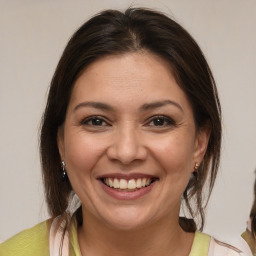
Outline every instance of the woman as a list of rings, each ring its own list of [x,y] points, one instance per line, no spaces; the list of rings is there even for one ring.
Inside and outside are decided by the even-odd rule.
[[[42,122],[41,137],[41,157],[46,197],[51,219],[29,230],[25,231],[1,245],[0,249],[1,255],[50,255],[108,255],[228,255],[244,255],[240,251],[199,232],[204,227],[204,210],[214,184],[219,163],[221,140],[221,111],[215,83],[209,67],[199,47],[189,34],[174,21],[160,13],[145,9],[128,9],[123,13],[112,10],[105,11],[88,20],[71,38],[61,58],[51,83],[47,104]],[[182,201],[191,219],[179,217]],[[202,191],[207,180],[206,196]]]

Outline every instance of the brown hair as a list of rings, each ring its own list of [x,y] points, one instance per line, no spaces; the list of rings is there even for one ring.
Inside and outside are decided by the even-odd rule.
[[[254,187],[254,200],[250,214],[251,222],[251,229],[253,237],[256,239],[256,180],[255,178]],[[255,173],[256,175],[256,171],[255,169]]]
[[[200,220],[199,226],[202,230],[204,223],[204,210],[212,190],[216,176],[220,158],[221,136],[221,109],[213,76],[205,58],[198,45],[185,29],[164,14],[151,10],[140,8],[129,8],[123,13],[116,10],[106,10],[93,17],[79,28],[74,34],[67,45],[58,64],[51,82],[46,108],[42,120],[41,136],[40,141],[41,159],[46,199],[49,211],[52,217],[63,214],[68,204],[68,196],[72,189],[71,185],[68,181],[64,182],[61,179],[60,165],[61,161],[57,144],[57,130],[64,123],[67,108],[74,83],[84,69],[94,61],[107,55],[120,54],[145,50],[166,60],[171,66],[178,84],[187,96],[192,106],[197,130],[208,124],[211,128],[211,132],[207,150],[203,160],[195,175],[191,179],[183,195],[184,201],[193,219],[198,215]],[[189,231],[194,231],[195,224],[183,225],[185,223],[182,218],[180,224]],[[209,177],[206,200],[203,200],[203,187]],[[193,197],[195,201],[195,208],[190,204]]]

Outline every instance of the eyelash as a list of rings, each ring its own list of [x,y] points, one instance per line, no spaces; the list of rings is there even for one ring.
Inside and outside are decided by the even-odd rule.
[[[109,126],[108,122],[105,120],[106,119],[100,116],[92,116],[87,118],[83,120],[82,120],[81,124],[83,125],[94,126],[98,126],[100,127],[105,126]],[[94,121],[99,121],[102,123],[99,125],[91,123]],[[103,121],[105,124],[106,125],[102,125]]]
[[[155,116],[151,118],[150,119],[148,123],[147,121],[147,125],[150,126],[159,127],[159,128],[172,126],[176,126],[176,124],[174,120],[169,117],[162,115],[157,115],[159,116]],[[155,123],[152,125],[149,124],[153,122],[158,120],[159,122],[159,120],[163,123],[157,124]]]
[[[145,125],[145,126],[156,127],[160,128],[172,126],[176,126],[176,124],[174,120],[169,117],[162,115],[158,115],[150,118]],[[112,126],[106,120],[104,117],[98,116],[93,116],[89,117],[85,118],[87,119],[82,120],[81,124],[84,125],[95,127],[99,127]],[[93,124],[94,121],[98,122],[98,124],[96,123]],[[158,124],[156,123],[157,121],[158,123]],[[106,124],[103,124],[104,123]],[[154,124],[151,124],[152,123]]]

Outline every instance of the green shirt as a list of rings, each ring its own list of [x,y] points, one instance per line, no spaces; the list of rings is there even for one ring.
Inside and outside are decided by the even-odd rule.
[[[49,255],[49,233],[50,221],[46,221],[37,225],[32,228],[25,230],[16,235],[0,245],[0,256],[45,256]],[[210,236],[196,231],[191,251],[189,256],[207,256],[209,248]],[[73,222],[71,227],[70,236],[70,256],[81,256],[77,235],[77,225]]]

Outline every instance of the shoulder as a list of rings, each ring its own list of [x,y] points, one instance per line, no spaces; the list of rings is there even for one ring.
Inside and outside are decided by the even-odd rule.
[[[211,237],[210,236],[203,233],[201,233],[198,231],[195,232],[194,240],[192,246],[191,251],[189,255],[190,256],[199,256],[197,255],[203,256],[207,256],[208,254],[210,241]]]
[[[211,256],[219,255],[236,256],[247,256],[247,254],[246,254],[239,249],[238,248],[226,243],[220,241],[216,239],[211,237],[210,245],[209,250],[209,255]]]
[[[31,228],[23,231],[14,236],[1,244],[0,245],[0,256],[25,256],[36,255],[38,256],[49,255],[49,232],[50,220],[38,224]]]
[[[204,256],[233,256],[249,256],[252,254],[246,254],[239,249],[227,243],[222,242],[206,234],[196,231],[193,244],[192,243],[192,248],[189,256],[199,256],[197,255]]]

